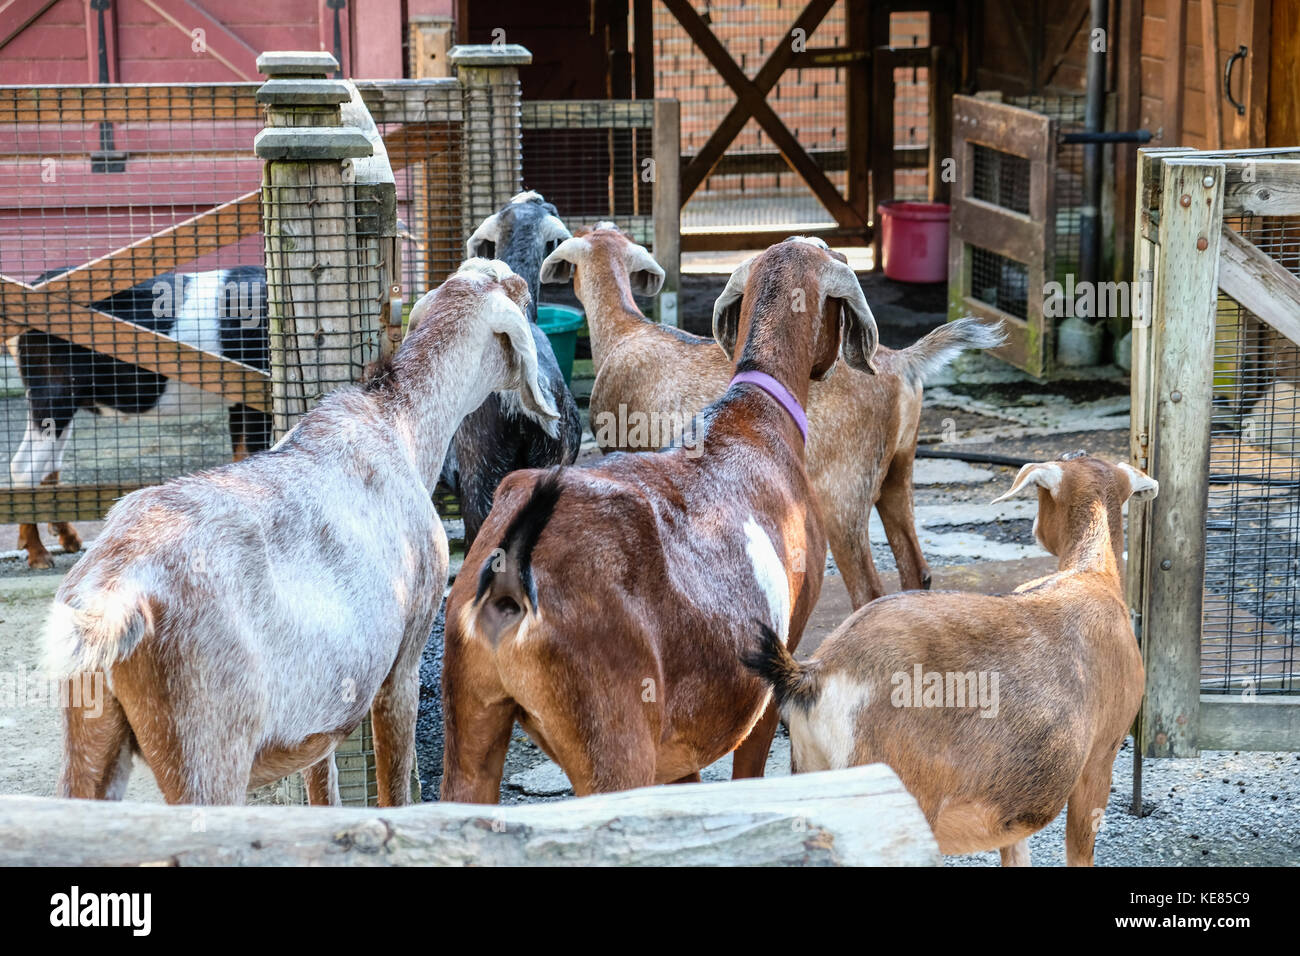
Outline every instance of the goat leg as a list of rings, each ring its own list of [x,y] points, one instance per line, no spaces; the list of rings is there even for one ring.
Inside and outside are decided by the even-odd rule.
[[[759,777],[764,776],[767,758],[779,719],[779,712],[774,701],[769,701],[767,708],[743,742],[739,745],[734,753],[732,779]]]
[[[372,730],[374,741],[379,806],[401,806],[411,802],[411,774],[414,755],[414,734],[418,711],[419,682],[417,665],[413,669],[399,658],[398,663],[378,690],[371,707]]]
[[[313,806],[341,806],[341,800],[339,792],[336,765],[333,750],[325,757],[301,771],[306,788],[309,804]]]
[[[19,524],[18,533],[18,547],[27,551],[27,563],[31,569],[48,569],[54,566],[53,558],[41,541],[37,525],[33,523]]]
[[[1069,798],[1066,834],[1066,866],[1093,866],[1096,836],[1101,828],[1110,793],[1111,771],[1119,746],[1118,741],[1115,746],[1091,756]]]
[[[1016,843],[1000,849],[1001,865],[1005,867],[1027,867],[1032,865],[1028,838],[1024,838]]]
[[[914,459],[912,455],[900,453],[894,457],[883,483],[876,507],[896,561],[902,590],[930,589],[931,575],[916,533],[912,476]]]

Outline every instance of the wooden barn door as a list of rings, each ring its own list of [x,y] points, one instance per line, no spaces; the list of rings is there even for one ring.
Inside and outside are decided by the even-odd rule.
[[[1050,373],[1053,355],[1053,322],[1043,314],[1045,284],[1055,279],[1054,232],[1055,207],[1054,174],[1057,134],[1056,121],[1043,114],[989,100],[961,95],[953,96],[953,134],[956,177],[951,199],[949,318],[973,315],[988,322],[1003,321],[1009,339],[994,355],[1038,377]]]

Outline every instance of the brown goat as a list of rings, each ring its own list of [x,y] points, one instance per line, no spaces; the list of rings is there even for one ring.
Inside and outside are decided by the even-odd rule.
[[[886,593],[872,556],[868,533],[871,508],[876,507],[895,557],[903,589],[929,588],[930,572],[915,531],[912,477],[925,377],[944,367],[964,349],[995,347],[1004,339],[998,328],[967,318],[941,326],[905,350],[878,349],[875,375],[862,374],[840,362],[825,381],[814,382],[809,392],[807,466],[825,521],[829,544],[855,609]],[[731,359],[710,340],[647,320],[635,303],[631,294],[655,294],[664,274],[647,251],[609,223],[600,223],[559,245],[542,266],[542,282],[572,281],[588,317],[596,377],[590,398],[591,430],[602,450],[646,451],[680,440],[696,414],[727,390],[732,371]],[[744,287],[745,265],[733,275],[722,295],[724,300],[738,300]]]
[[[563,769],[578,795],[698,778],[699,770],[736,748],[735,776],[761,776],[777,716],[766,687],[742,666],[739,653],[753,642],[749,621],[759,616],[794,647],[819,596],[826,542],[806,474],[798,407],[807,399],[809,380],[829,373],[841,351],[849,364],[867,370],[876,345],[876,327],[853,271],[819,245],[793,240],[774,245],[751,264],[743,302],[719,303],[714,333],[739,372],[770,375],[767,386],[737,382],[700,416],[691,442],[658,453],[610,455],[592,466],[514,472],[500,484],[494,505],[448,597],[443,682],[445,745],[442,800],[495,802],[512,726],[516,720]],[[791,309],[794,288],[805,290],[807,310]]]
[[[1051,822],[1068,802],[1066,854],[1069,865],[1092,865],[1096,833],[1108,802],[1113,761],[1143,698],[1144,669],[1128,613],[1121,579],[1124,501],[1155,497],[1157,482],[1131,467],[1078,456],[1023,467],[1005,498],[1032,484],[1040,489],[1035,537],[1059,559],[1059,572],[1001,596],[946,592],[896,594],[858,610],[824,641],[810,662],[800,664],[769,630],[745,663],[771,683],[790,730],[794,768],[805,772],[883,762],[891,766],[920,804],[944,854],[1000,849],[1004,865],[1029,864],[1027,837]]]

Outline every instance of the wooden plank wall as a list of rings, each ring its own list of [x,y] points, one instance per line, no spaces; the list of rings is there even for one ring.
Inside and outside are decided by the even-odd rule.
[[[1141,125],[1156,134],[1152,146],[1183,146],[1204,149],[1263,145],[1267,102],[1269,17],[1253,15],[1257,5],[1268,0],[1215,0],[1214,7],[1217,36],[1216,63],[1208,70],[1204,57],[1202,0],[1144,0],[1141,53]],[[1247,113],[1240,117],[1222,96],[1223,66],[1240,44],[1249,47],[1248,71],[1239,63],[1234,71],[1234,96],[1247,103]],[[1212,143],[1208,134],[1206,89],[1208,76],[1216,77],[1215,88],[1209,92],[1221,114],[1223,143]],[[1174,114],[1171,104],[1178,104]]]

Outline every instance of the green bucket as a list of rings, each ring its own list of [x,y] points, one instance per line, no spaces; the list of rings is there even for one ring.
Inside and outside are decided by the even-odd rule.
[[[580,309],[559,305],[538,305],[538,325],[547,336],[566,384],[570,384],[575,356],[578,333],[585,324],[585,315]]]

